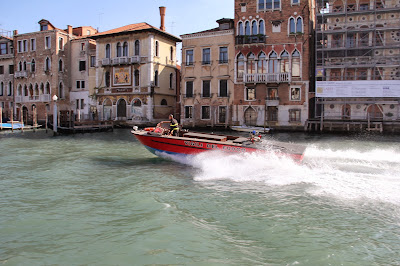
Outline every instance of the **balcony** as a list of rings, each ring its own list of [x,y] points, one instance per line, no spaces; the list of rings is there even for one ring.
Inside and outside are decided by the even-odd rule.
[[[111,61],[110,58],[105,58],[101,60],[99,61],[101,61],[101,65],[104,66],[105,66],[111,65]]]
[[[129,64],[129,57],[116,57],[118,58],[114,58],[110,61],[112,61],[112,65],[118,65],[125,64]]]
[[[266,73],[264,74],[244,74],[244,82],[247,83],[279,83],[290,82],[291,80],[291,74],[289,73]]]
[[[50,102],[51,100],[51,95],[49,94],[43,94],[39,96],[39,101],[42,102]]]
[[[16,71],[14,75],[15,78],[27,78],[28,74],[27,71]]]
[[[131,58],[130,56],[131,63],[134,64],[143,64],[147,62],[147,57],[145,56],[132,56]]]
[[[235,43],[236,45],[243,44],[255,44],[266,43],[266,35],[240,35],[235,37]]]

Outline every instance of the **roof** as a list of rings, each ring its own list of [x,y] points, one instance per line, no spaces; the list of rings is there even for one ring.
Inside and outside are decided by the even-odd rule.
[[[146,31],[150,31],[158,33],[164,35],[168,38],[170,38],[177,42],[181,42],[180,38],[161,30],[147,23],[144,22],[140,23],[132,24],[113,29],[95,34],[94,35],[90,35],[91,38],[96,39],[107,36],[124,34],[138,32]]]
[[[3,38],[9,40],[9,41],[13,41],[13,38],[11,38],[6,36],[0,35],[0,38]]]

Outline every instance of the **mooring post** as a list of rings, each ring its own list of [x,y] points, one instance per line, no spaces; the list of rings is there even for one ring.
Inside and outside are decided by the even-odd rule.
[[[21,109],[20,116],[21,131],[22,133],[23,131],[24,124],[23,121],[23,109]]]
[[[58,126],[57,124],[58,120],[57,115],[58,115],[57,106],[57,100],[58,98],[55,94],[52,99],[53,99],[54,102],[53,107],[53,131],[55,136],[57,133]]]
[[[0,130],[4,129],[3,128],[2,119],[3,121],[2,116],[2,108],[0,105]]]

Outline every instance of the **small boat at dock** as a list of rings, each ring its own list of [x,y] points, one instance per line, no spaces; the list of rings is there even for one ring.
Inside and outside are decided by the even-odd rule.
[[[167,133],[168,129],[164,127],[158,126],[154,128],[147,128],[140,130],[136,127],[130,132],[151,152],[157,155],[167,154],[180,155],[195,155],[203,152],[212,151],[222,151],[228,153],[251,153],[258,152],[275,153],[280,156],[286,156],[291,158],[296,161],[300,162],[303,158],[306,147],[301,145],[272,141],[268,141],[268,143],[261,145],[261,136],[252,136],[248,138],[244,137],[227,135],[221,135],[209,133],[197,132],[190,132],[186,130],[179,130],[179,136],[172,136]]]
[[[270,132],[272,130],[269,128],[265,127],[247,126],[243,125],[245,126],[231,126],[230,128],[235,131],[244,132],[250,132],[257,131],[255,132],[265,133],[265,134]]]

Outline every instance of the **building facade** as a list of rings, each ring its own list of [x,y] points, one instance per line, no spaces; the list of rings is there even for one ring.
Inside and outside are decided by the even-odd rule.
[[[4,35],[0,35],[0,107],[2,107],[2,112],[3,118],[11,119],[11,115],[14,104],[14,94],[13,90],[14,78],[14,60],[13,43],[13,39],[8,36]]]
[[[316,24],[316,101],[315,105],[316,113],[315,117],[318,121],[318,129],[346,126],[346,130],[382,130],[386,128],[390,130],[400,130],[400,108],[399,104],[400,92],[400,2],[387,0],[317,0]]]
[[[234,124],[252,126],[266,126],[278,129],[302,129],[308,118],[309,106],[310,74],[309,70],[313,62],[311,58],[313,23],[314,19],[312,1],[306,0],[235,0],[235,79],[235,92],[233,118]]]
[[[233,57],[235,52],[234,39],[234,21],[231,19],[221,19],[217,21],[219,27],[210,30],[189,34],[181,35],[182,41],[182,49],[183,61],[181,73],[182,75],[181,89],[181,124],[187,127],[222,126],[226,127],[232,125],[232,118],[234,93],[234,62]]]
[[[166,32],[162,22],[160,29],[145,23],[138,23],[129,25],[108,31],[92,36],[97,42],[96,55],[98,66],[96,73],[96,96],[99,119],[106,120],[110,119],[138,124],[150,124],[168,118],[169,113],[175,113],[176,105],[177,79],[176,44],[181,39]]]

